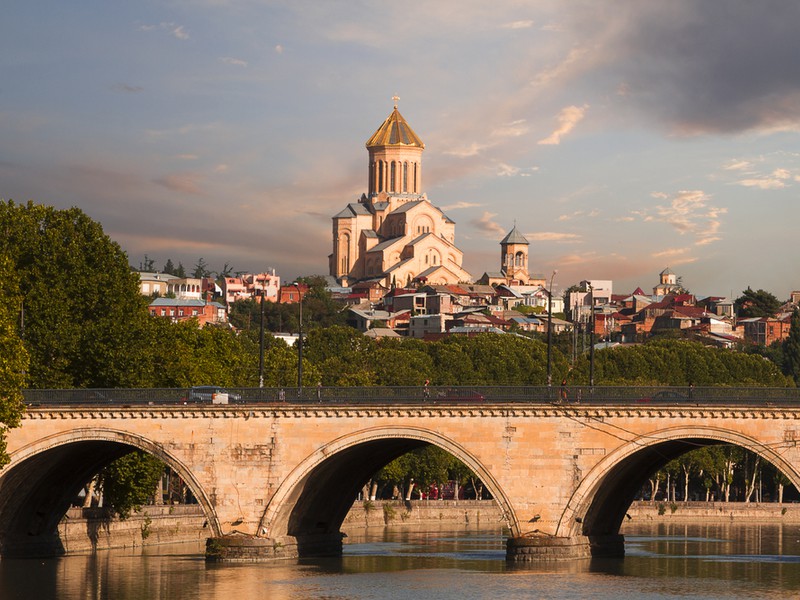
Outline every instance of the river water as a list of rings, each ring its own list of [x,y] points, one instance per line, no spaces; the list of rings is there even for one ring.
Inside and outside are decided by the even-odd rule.
[[[707,524],[681,525],[626,526],[626,558],[610,560],[592,560],[518,568],[505,562],[505,533],[501,530],[477,530],[373,529],[348,536],[342,558],[233,565],[205,564],[199,544],[181,544],[141,549],[104,551],[91,555],[71,556],[52,559],[0,560],[0,599],[73,600],[248,600],[252,598],[279,599],[447,599],[496,598],[506,600],[538,598],[547,599],[585,598],[623,600],[643,600],[673,598],[800,598],[800,525]]]

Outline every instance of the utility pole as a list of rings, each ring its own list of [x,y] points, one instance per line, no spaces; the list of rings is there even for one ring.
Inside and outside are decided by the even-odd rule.
[[[593,287],[589,283],[590,299],[590,311],[589,320],[590,330],[589,341],[590,345],[589,349],[590,353],[590,376],[589,384],[592,389],[594,386],[594,336],[595,320]]]
[[[260,309],[260,340],[259,351],[260,349],[259,358],[259,388],[263,388],[264,384],[264,352],[265,348],[264,327],[264,312],[265,292],[263,283],[262,282]]]
[[[552,350],[552,300],[553,282],[554,278],[557,273],[557,270],[553,270],[550,280],[550,285],[548,289],[548,318],[547,341],[547,386],[551,388],[552,382],[552,364],[551,360]]]

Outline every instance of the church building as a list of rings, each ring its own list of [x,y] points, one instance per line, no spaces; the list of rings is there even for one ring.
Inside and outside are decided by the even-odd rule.
[[[500,242],[500,271],[484,273],[477,283],[487,285],[536,286],[545,286],[545,280],[542,274],[530,274],[528,268],[529,241],[518,230],[515,224],[512,229]]]
[[[463,253],[455,246],[455,223],[430,202],[422,190],[422,155],[425,145],[406,122],[395,104],[392,112],[366,143],[368,154],[368,192],[333,217],[333,251],[329,258],[330,273],[344,286],[368,280],[382,283],[386,287],[412,285],[416,283],[439,284],[452,284],[472,281],[471,275],[462,268]]]

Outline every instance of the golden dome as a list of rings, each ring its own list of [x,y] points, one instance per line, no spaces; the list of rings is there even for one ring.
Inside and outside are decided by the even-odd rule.
[[[424,148],[424,144],[411,128],[395,106],[392,112],[378,129],[366,143],[366,148],[388,146],[405,146]]]

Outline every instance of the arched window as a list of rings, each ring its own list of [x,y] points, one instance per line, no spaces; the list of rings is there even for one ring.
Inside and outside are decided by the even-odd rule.
[[[404,161],[403,166],[403,178],[402,191],[405,193],[409,192],[408,191],[408,163]]]
[[[391,172],[389,186],[389,191],[394,192],[396,191],[396,180],[397,182],[396,173],[396,162],[392,160],[391,165]]]
[[[379,171],[378,180],[378,192],[383,191],[384,168],[384,164],[382,160],[379,163],[378,173]]]
[[[418,193],[417,185],[418,175],[418,167],[417,163],[414,163],[413,182],[413,193]]]

